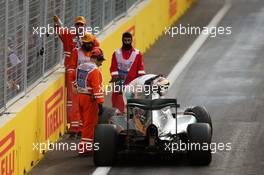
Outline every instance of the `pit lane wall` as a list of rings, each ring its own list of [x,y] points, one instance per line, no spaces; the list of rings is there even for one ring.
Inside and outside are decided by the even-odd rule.
[[[20,175],[25,174],[31,170],[44,155],[46,151],[40,151],[40,145],[49,142],[55,142],[66,132],[66,110],[65,101],[66,97],[64,83],[64,71],[58,70],[41,83],[24,97],[18,101],[7,110],[9,113],[0,117],[0,175]],[[107,59],[102,68],[105,83],[109,82],[110,78],[109,69],[113,51],[121,46],[121,37],[123,32],[129,31],[133,34],[134,40],[134,46],[139,49],[143,53],[161,36],[166,27],[172,24],[188,9],[193,2],[192,0],[145,0],[127,15],[128,17],[123,18],[103,33],[99,38],[101,41],[101,45]]]

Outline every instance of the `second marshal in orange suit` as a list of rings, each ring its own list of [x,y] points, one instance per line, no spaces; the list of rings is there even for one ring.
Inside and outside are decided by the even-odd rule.
[[[74,48],[71,54],[70,60],[68,64],[69,64],[68,72],[69,78],[68,78],[72,86],[72,82],[75,81],[76,68],[80,65],[84,63],[90,62],[91,52],[93,50],[94,46],[94,39],[93,35],[87,33],[81,38],[81,42],[82,40],[81,48]],[[80,113],[79,110],[79,94],[78,94],[75,92],[73,92],[72,95],[72,101],[73,99],[72,108],[72,115],[71,126],[72,130],[82,131],[81,130],[83,124],[83,120],[81,115],[77,115]]]
[[[102,82],[102,75],[99,69],[105,59],[104,58],[102,50],[99,48],[94,48],[91,53],[90,62],[84,63],[79,65],[76,71],[76,85],[77,91],[79,95],[79,110],[81,115],[83,119],[83,124],[81,140],[80,142],[82,146],[79,150],[79,154],[86,153],[92,151],[92,149],[89,149],[94,142],[94,130],[98,122],[98,116],[102,111],[102,105],[104,101],[103,87]]]
[[[82,46],[82,42],[81,37],[86,34],[86,32],[78,33],[78,31],[82,32],[78,28],[82,28],[84,29],[87,22],[85,18],[83,16],[79,16],[75,18],[74,23],[76,31],[77,32],[73,32],[68,28],[63,26],[62,22],[58,16],[54,16],[53,18],[56,31],[56,32],[59,36],[63,44],[64,55],[65,55],[64,61],[65,71],[65,75],[67,91],[67,122],[70,123],[70,127],[69,131],[74,137],[74,134],[79,132],[79,121],[76,121],[76,118],[80,118],[78,110],[75,106],[76,102],[76,97],[72,90],[72,82],[69,77],[72,76],[69,74],[72,74],[72,70],[70,69],[71,55],[74,48],[79,48]],[[93,41],[94,46],[99,46],[99,42],[94,36],[90,34]]]

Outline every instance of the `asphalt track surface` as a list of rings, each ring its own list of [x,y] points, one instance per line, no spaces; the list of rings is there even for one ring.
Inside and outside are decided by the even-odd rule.
[[[264,2],[261,0],[233,0],[231,9],[226,15],[218,26],[232,26],[232,35],[222,35],[215,38],[208,38],[203,45],[195,55],[190,63],[170,89],[168,96],[177,98],[182,107],[194,105],[204,105],[210,113],[212,118],[214,131],[213,142],[218,143],[231,143],[232,150],[228,151],[218,151],[213,155],[213,159],[211,165],[207,167],[193,167],[188,164],[184,157],[173,162],[169,160],[162,160],[157,157],[153,158],[141,157],[126,157],[120,160],[116,166],[111,168],[108,174],[123,174],[127,175],[132,174],[154,174],[215,175],[260,175],[264,174],[264,153],[263,149],[264,141],[264,120],[263,116],[264,108],[264,61],[263,56],[264,42]],[[147,72],[158,73],[167,75],[192,43],[197,36],[179,36],[172,38],[167,35],[159,39],[157,43],[144,55]],[[67,175],[80,174],[92,174],[95,168],[92,161],[92,157],[78,157],[75,152],[62,152],[54,151],[46,154],[45,158],[28,174],[35,175],[53,175],[62,173]],[[196,26],[206,26],[217,12],[223,5],[224,1],[201,0],[175,25],[182,24],[190,24]],[[65,137],[62,141],[67,142],[71,142]]]

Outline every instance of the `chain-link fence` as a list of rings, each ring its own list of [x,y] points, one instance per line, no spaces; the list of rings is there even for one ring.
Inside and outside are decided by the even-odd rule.
[[[26,94],[31,89],[35,86],[59,64],[63,58],[62,51],[62,45],[57,35],[51,35],[47,34],[39,36],[36,32],[41,27],[53,26],[53,16],[58,15],[67,27],[72,27],[75,16],[84,16],[88,21],[87,25],[93,28],[97,27],[100,32],[107,26],[110,26],[112,22],[127,14],[127,12],[135,4],[144,0],[0,0],[0,74],[0,111],[2,111],[15,101]]]

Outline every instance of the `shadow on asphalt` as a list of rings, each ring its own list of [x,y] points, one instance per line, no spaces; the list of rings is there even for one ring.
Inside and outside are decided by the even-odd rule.
[[[180,166],[192,166],[189,164],[188,157],[189,156],[181,154],[179,155],[164,156],[159,154],[155,155],[139,154],[128,154],[124,155],[119,155],[117,163],[113,166],[116,167],[136,167],[134,166],[141,167],[150,167],[157,166],[161,167],[176,166],[182,167]]]

